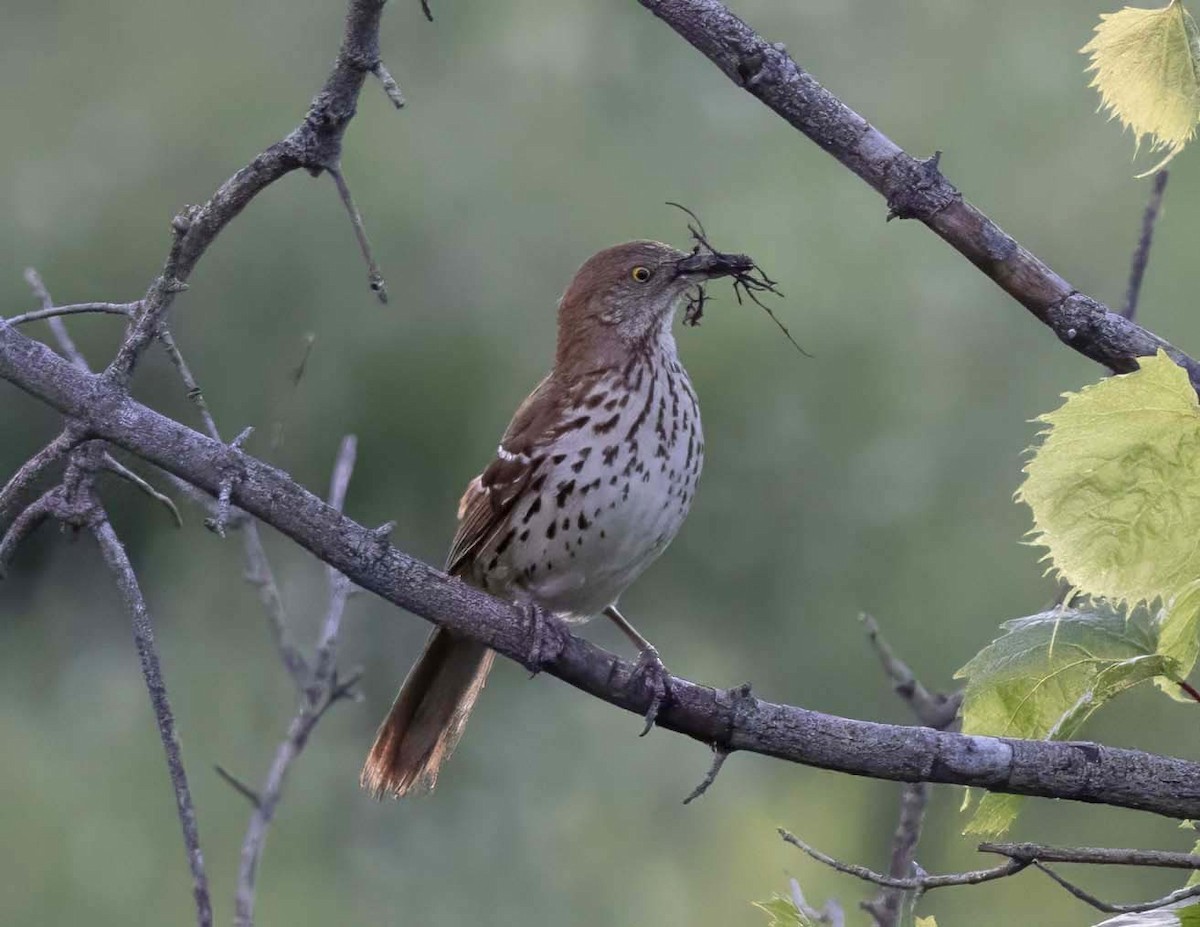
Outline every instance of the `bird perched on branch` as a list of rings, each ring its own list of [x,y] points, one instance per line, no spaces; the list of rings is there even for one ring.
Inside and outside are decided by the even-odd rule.
[[[677,354],[671,326],[676,310],[692,288],[714,278],[731,275],[738,281],[756,268],[751,259],[698,246],[689,254],[655,241],[634,241],[603,250],[583,263],[559,303],[555,366],[517,410],[488,467],[468,485],[459,505],[459,525],[447,562],[446,571],[494,595],[539,608],[562,620],[582,621],[601,613],[612,619],[641,651],[640,668],[661,688],[668,677],[656,651],[615,608],[620,594],[661,554],[679,530],[693,500],[704,451],[697,397]],[[494,653],[482,644],[439,627],[432,634],[380,728],[361,775],[361,784],[376,796],[401,796],[418,787],[433,787],[440,768],[455,746],[491,667]]]

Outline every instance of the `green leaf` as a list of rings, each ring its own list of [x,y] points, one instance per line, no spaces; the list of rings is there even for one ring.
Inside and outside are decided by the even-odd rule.
[[[811,919],[805,916],[798,908],[790,898],[776,894],[770,900],[763,902],[752,902],[753,906],[767,913],[769,917],[766,927],[815,927]]]
[[[1200,523],[1200,405],[1185,372],[1160,351],[1156,357],[1140,358],[1141,370],[1108,379],[1069,395],[1061,408],[1038,419],[1047,425],[1042,445],[1025,468],[1026,478],[1016,496],[1033,510],[1035,543],[1047,546],[1054,568],[1069,584],[1093,596],[1131,603],[1178,596],[1200,576],[1200,545],[1195,544],[1195,526]]]
[[[1015,795],[999,793],[984,793],[973,815],[964,829],[963,834],[987,837],[998,837],[1006,832],[1018,816],[1023,798]]]
[[[1159,164],[1138,176],[1145,176],[1164,166],[1193,138],[1200,115],[1200,50],[1196,25],[1180,0],[1174,0],[1162,9],[1125,8],[1113,14],[1102,14],[1093,37],[1080,51],[1091,56],[1088,71],[1095,73],[1091,85],[1099,91],[1103,107],[1133,132],[1138,146],[1145,136],[1151,138],[1151,149],[1167,152]]]
[[[968,680],[962,710],[964,732],[1035,739],[1071,739],[1087,718],[1105,702],[1134,685],[1174,672],[1174,659],[1159,652],[1159,621],[1142,608],[1127,615],[1100,601],[1087,610],[1059,609],[1004,623],[1005,634],[991,643],[955,674]],[[1021,799],[1012,795],[985,794],[967,828],[967,833],[995,835],[1005,832],[1017,815]]]
[[[1170,659],[1156,652],[1157,634],[1153,621],[1142,608],[1129,617],[1099,602],[1090,610],[1058,609],[1007,622],[1002,627],[1007,633],[990,643],[955,675],[968,680],[963,707],[963,731],[1015,737],[1068,739],[1075,734],[1088,715],[1114,694],[1170,670]]]
[[[1173,660],[1173,671],[1167,676],[1155,681],[1161,689],[1173,698],[1181,701],[1192,702],[1192,697],[1181,689],[1178,682],[1187,678],[1200,656],[1200,583],[1194,584],[1172,600],[1162,611],[1160,620],[1158,652]]]
[[[937,923],[935,918],[931,916],[932,917],[918,917],[914,919],[914,927],[937,927]]]

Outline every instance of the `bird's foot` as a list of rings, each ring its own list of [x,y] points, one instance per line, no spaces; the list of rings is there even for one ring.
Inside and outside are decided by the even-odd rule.
[[[663,663],[655,647],[649,645],[641,653],[631,681],[642,680],[652,693],[652,699],[645,716],[645,726],[639,736],[644,736],[650,732],[663,705],[672,699],[671,683],[671,675]]]
[[[525,666],[530,672],[530,678],[536,676],[562,653],[569,634],[565,622],[536,605],[530,603],[522,606],[525,617],[525,625],[530,641],[529,650],[525,660]]]

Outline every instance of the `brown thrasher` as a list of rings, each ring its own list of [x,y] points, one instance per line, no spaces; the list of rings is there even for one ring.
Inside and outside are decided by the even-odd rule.
[[[660,242],[636,241],[605,249],[584,262],[560,301],[555,366],[517,410],[490,465],[469,484],[458,506],[459,525],[447,563],[446,571],[497,596],[541,608],[560,619],[581,621],[603,612],[640,648],[642,668],[666,675],[655,649],[616,611],[617,598],[674,538],[687,514],[700,473],[704,449],[697,398],[678,356],[670,327],[676,309],[691,287],[715,277],[744,274],[754,267],[749,258],[698,248],[689,255]],[[402,796],[415,787],[433,787],[441,765],[454,748],[495,657],[485,644],[436,628],[405,681],[376,738],[361,775],[361,784],[375,795]]]

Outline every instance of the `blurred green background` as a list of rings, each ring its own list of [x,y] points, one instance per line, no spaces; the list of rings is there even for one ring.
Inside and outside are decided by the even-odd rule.
[[[676,673],[721,686],[752,680],[760,696],[861,718],[908,721],[865,644],[857,615],[870,611],[929,686],[944,687],[1005,619],[1039,610],[1053,594],[1034,550],[1020,543],[1030,516],[1011,501],[1036,414],[1100,375],[919,224],[886,223],[880,198],[722,75],[634,2],[437,2],[433,25],[407,0],[385,11],[383,54],[411,102],[400,114],[368,83],[343,158],[393,298],[377,306],[332,183],[294,174],[255,201],[208,253],[174,312],[174,330],[226,435],[256,425],[250,447],[322,493],[340,436],[357,433],[361,450],[346,509],[368,525],[395,518],[399,547],[440,563],[462,486],[487,460],[511,412],[550,363],[556,299],[579,263],[599,247],[641,236],[687,244],[682,218],[662,201],[690,204],[723,247],[753,254],[788,294],[774,307],[815,359],[801,359],[763,315],[718,286],[702,327],[678,336],[704,409],[709,456],[696,507],[674,547],[622,600]],[[638,720],[553,681],[501,664],[434,796],[378,805],[357,790],[357,773],[375,729],[428,627],[372,597],[356,597],[345,618],[343,665],[364,665],[366,702],[332,711],[294,771],[260,871],[261,924],[756,925],[765,919],[748,905],[799,878],[812,901],[838,896],[855,925],[865,886],[822,869],[779,842],[777,824],[848,860],[885,867],[899,788],[737,754],[701,802],[680,805],[710,762],[704,746],[663,732],[637,740]],[[335,54],[343,8],[336,0],[210,0],[204,3],[6,2],[0,32],[0,313],[33,309],[21,270],[36,265],[58,301],[137,299],[165,256],[169,220],[298,121]],[[735,10],[914,155],[944,149],[943,168],[968,197],[1085,292],[1119,303],[1148,183],[1133,180],[1132,140],[1098,115],[1077,52],[1105,4],[739,0]],[[45,529],[21,550],[0,595],[0,919],[2,924],[187,924],[190,889],[172,799],[122,607],[91,543]],[[110,484],[106,494],[154,613],[221,920],[228,922],[246,806],[211,767],[260,781],[295,706],[234,538],[221,542],[189,506],[183,531],[127,485]],[[1200,168],[1192,150],[1178,158],[1146,286],[1141,320],[1185,349],[1200,350],[1193,300]],[[1100,918],[1034,873],[1009,882],[935,892],[921,906],[942,924],[1090,924]],[[1019,839],[1186,849],[1192,838],[1169,821],[1112,809],[1030,802],[1014,833]],[[1196,757],[1196,714],[1146,689],[1121,699],[1089,726],[1089,736],[1118,745]],[[314,560],[268,531],[266,537],[299,640],[311,642],[324,599],[324,572]],[[961,834],[960,790],[937,788],[919,859],[930,872],[987,864]],[[2,384],[0,471],[9,473],[59,427],[54,415]],[[1079,880],[1117,901],[1156,896],[1179,884],[1169,873],[1093,870]],[[174,374],[157,354],[140,369],[135,390],[159,409],[196,423]],[[108,360],[121,332],[113,317],[84,317],[70,327],[94,364]],[[309,331],[317,336],[307,375],[294,395],[288,381]],[[622,646],[607,627],[586,632],[605,646]],[[276,451],[267,436],[284,419],[287,439]]]

